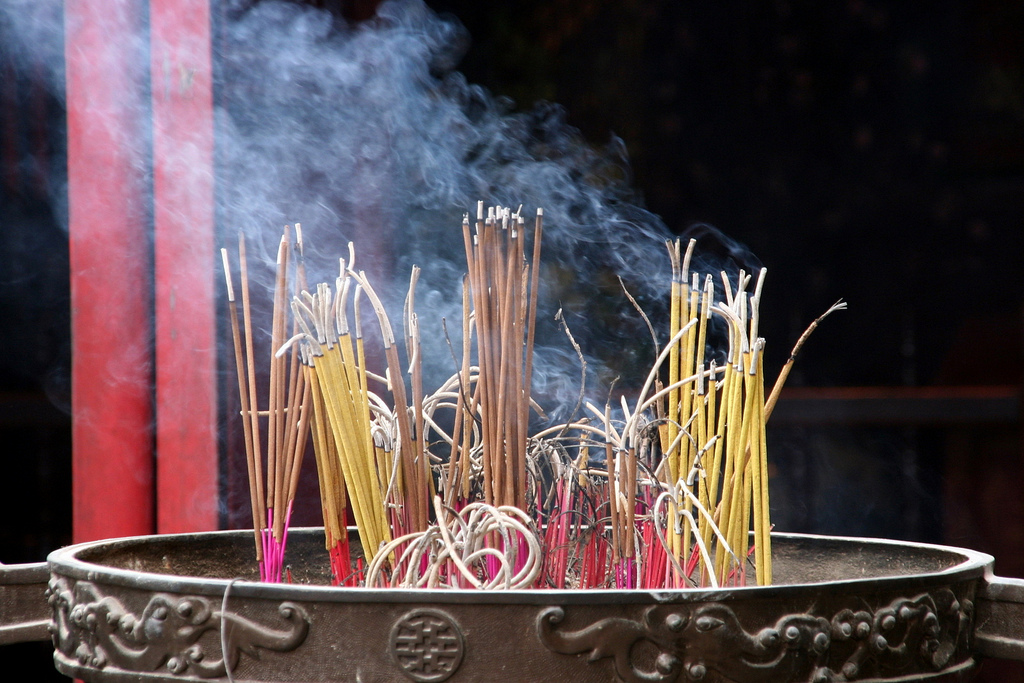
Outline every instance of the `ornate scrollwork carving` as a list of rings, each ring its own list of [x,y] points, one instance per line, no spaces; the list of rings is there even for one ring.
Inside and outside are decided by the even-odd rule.
[[[86,581],[71,582],[61,577],[51,577],[46,597],[55,615],[50,627],[55,649],[85,666],[101,669],[110,666],[129,671],[152,672],[165,669],[176,675],[190,674],[202,678],[220,677],[236,667],[241,653],[258,658],[258,648],[282,652],[292,651],[303,643],[309,631],[309,617],[301,607],[291,602],[282,602],[277,612],[288,625],[284,630],[275,630],[233,614],[214,609],[209,599],[203,597],[154,594],[140,614],[134,614],[117,598],[106,595],[93,583]],[[209,640],[214,644],[207,648],[199,641],[204,634],[213,631],[219,635],[222,629],[227,648],[221,653],[220,639]]]
[[[968,656],[973,604],[959,601],[949,588],[911,598],[899,598],[876,610],[844,609],[828,617],[808,612],[785,615],[772,626],[753,631],[746,630],[732,608],[724,603],[705,603],[692,608],[681,605],[659,605],[648,608],[639,621],[610,616],[575,631],[559,630],[566,613],[562,607],[546,607],[536,618],[539,640],[551,651],[569,655],[589,653],[589,662],[611,657],[617,677],[626,683],[715,680],[760,683],[787,681],[830,683],[939,671]],[[641,642],[653,646],[657,655],[642,667],[636,660]]]

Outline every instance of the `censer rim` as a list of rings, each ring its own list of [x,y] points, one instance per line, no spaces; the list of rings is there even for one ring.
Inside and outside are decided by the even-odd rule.
[[[270,599],[291,599],[338,602],[516,604],[578,604],[600,602],[620,604],[701,602],[728,599],[783,598],[813,590],[862,588],[904,590],[913,585],[922,587],[974,580],[990,574],[994,559],[986,553],[959,547],[877,538],[772,532],[772,539],[784,547],[818,546],[822,551],[839,546],[869,548],[876,551],[890,549],[902,557],[916,553],[918,557],[944,558],[949,565],[935,570],[886,575],[875,575],[818,581],[782,583],[768,586],[748,586],[651,590],[647,589],[550,589],[538,588],[514,590],[371,588],[299,583],[269,583],[238,577],[210,578],[121,568],[83,559],[78,556],[99,549],[123,549],[139,543],[182,542],[198,538],[208,539],[250,537],[252,532],[229,530],[195,533],[147,535],[91,541],[64,547],[51,553],[47,559],[51,574],[141,589],[222,595],[230,583],[232,595]],[[289,531],[297,535],[322,533],[322,528],[302,527]]]

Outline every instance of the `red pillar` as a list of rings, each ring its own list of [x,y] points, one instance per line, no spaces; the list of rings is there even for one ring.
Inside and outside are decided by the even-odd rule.
[[[143,0],[81,0],[65,5],[73,358],[73,480],[75,540],[160,532],[208,530],[218,528],[218,476],[216,364],[216,324],[214,309],[213,121],[209,5],[207,0],[150,0],[148,28]],[[153,188],[145,183],[148,164],[152,163]],[[148,71],[144,62],[147,41],[152,55]]]
[[[140,7],[133,0],[80,0],[65,4],[69,223],[73,356],[72,381],[73,431],[73,537],[77,541],[153,532],[151,296],[144,174],[147,155],[143,123],[145,72],[140,66],[143,55],[135,42],[115,37],[140,35]]]
[[[218,529],[218,466],[215,302],[213,285],[219,262],[215,257],[213,178],[213,113],[209,0],[150,0],[151,77],[153,128],[153,186],[154,220],[156,404],[157,532],[164,533]]]

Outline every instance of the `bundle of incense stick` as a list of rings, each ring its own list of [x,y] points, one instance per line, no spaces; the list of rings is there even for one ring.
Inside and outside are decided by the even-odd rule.
[[[300,289],[305,286],[302,259],[301,227],[296,223],[296,244],[291,246],[289,228],[285,228],[278,250],[271,325],[271,353],[269,360],[267,389],[263,393],[258,388],[248,270],[244,237],[239,236],[238,253],[242,298],[242,316],[244,335],[239,327],[238,313],[227,250],[221,249],[236,364],[257,558],[262,581],[280,582],[289,524],[309,429],[308,409],[311,393],[305,375],[300,369],[297,348],[287,357],[274,353],[282,344],[286,336],[288,287]],[[289,265],[293,248],[298,255],[298,267],[293,282],[289,282]],[[267,407],[261,411],[259,405],[264,395]]]
[[[389,478],[389,461],[374,435],[371,423],[371,404],[377,397],[369,392],[363,340],[358,305],[355,310],[356,328],[354,336],[348,321],[347,311],[351,280],[340,276],[335,293],[325,284],[320,284],[314,294],[304,293],[293,301],[297,319],[307,338],[305,357],[314,397],[315,446],[329,545],[341,542],[345,527],[346,488],[363,548],[371,555],[381,545],[390,541],[390,529],[383,502]],[[347,567],[335,567],[336,580],[347,574]],[[359,295],[356,290],[354,300],[358,303]]]
[[[414,403],[410,408],[391,323],[380,301],[364,274],[352,269],[355,253],[350,243],[348,263],[342,258],[340,272],[333,289],[326,283],[318,284],[314,292],[304,291],[293,299],[292,306],[300,331],[280,348],[278,355],[300,347],[312,396],[314,448],[317,462],[327,546],[331,551],[332,572],[337,583],[352,584],[358,571],[352,572],[345,528],[347,510],[351,510],[365,559],[370,560],[380,548],[388,547],[394,536],[427,529],[433,484],[429,453],[420,446],[424,420],[429,420],[423,405],[415,314],[407,316],[407,348],[412,366]],[[360,304],[365,297],[378,317],[388,367],[383,376],[368,370]],[[371,380],[390,392],[390,404],[369,387]],[[411,309],[416,276],[415,270],[408,300]],[[386,563],[389,570],[399,569]]]
[[[679,558],[689,557],[691,536],[697,541],[701,554],[715,556],[714,574],[721,579],[738,571],[742,583],[746,567],[730,549],[747,547],[747,535],[753,518],[756,581],[761,586],[771,582],[770,526],[762,364],[764,339],[757,336],[761,290],[766,270],[761,269],[752,294],[746,292],[751,278],[740,270],[734,292],[724,272],[722,279],[726,301],[714,304],[714,279],[708,275],[702,284],[698,274],[688,275],[695,241],[691,240],[682,259],[679,241],[668,244],[673,275],[672,280],[670,325],[673,334],[681,330],[683,320],[690,326],[670,354],[669,379],[665,426],[661,435],[667,464],[662,479],[682,492],[668,501],[670,509],[682,507],[682,530],[669,534],[669,550]],[[728,350],[721,378],[717,368],[704,367],[709,313],[719,313],[727,322]],[[701,515],[693,528],[695,504],[714,513]],[[698,381],[675,389],[681,378],[693,376]],[[713,568],[703,565],[701,572],[706,575]]]
[[[599,406],[580,400],[588,415],[529,435],[530,387],[543,213],[539,210],[529,241],[520,212],[494,206],[485,212],[481,202],[474,227],[463,221],[468,274],[464,277],[461,359],[451,344],[455,373],[433,393],[425,392],[415,292],[419,269],[413,269],[403,311],[406,364],[403,368],[389,317],[365,274],[355,269],[352,245],[333,286],[322,283],[293,297],[295,335],[283,344],[283,317],[273,319],[275,363],[290,355],[293,379],[298,356],[303,363],[295,387],[306,399],[283,413],[295,416],[296,439],[311,423],[328,547],[336,583],[379,586],[477,588],[673,588],[771,583],[772,571],[765,425],[775,398],[764,399],[763,339],[758,336],[760,296],[766,272],[753,279],[741,270],[734,282],[721,273],[722,297],[717,296],[715,278],[689,273],[695,243],[668,242],[671,271],[669,338],[662,348],[654,331],[657,358],[631,406],[625,398]],[[374,308],[387,367],[378,373],[368,369],[359,306],[363,298]],[[244,363],[229,283],[242,400],[248,417],[278,414],[256,410],[250,364]],[[242,421],[256,452],[250,459],[254,519],[262,519],[258,422]],[[801,345],[823,316],[800,338],[770,395],[776,398]],[[354,518],[362,551],[350,553],[345,528],[348,509]],[[282,248],[278,291],[287,280],[287,248]],[[251,347],[250,319],[246,312],[246,347]]]
[[[466,424],[475,416],[479,416],[481,433],[483,494],[486,503],[526,508],[526,461],[532,368],[543,210],[538,208],[532,236],[532,260],[527,262],[525,222],[519,212],[506,207],[489,207],[485,218],[484,203],[479,202],[475,230],[471,230],[468,213],[463,219],[463,232],[468,272],[468,293],[473,305],[472,320],[477,342],[478,373],[471,401],[464,409],[460,423],[463,433],[467,433]],[[468,353],[464,352],[462,387],[469,387]],[[457,456],[449,462],[459,462]]]

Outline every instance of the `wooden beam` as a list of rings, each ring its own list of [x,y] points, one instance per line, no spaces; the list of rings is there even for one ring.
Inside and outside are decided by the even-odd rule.
[[[903,426],[950,426],[966,424],[997,423],[1011,424],[1020,421],[1021,389],[1019,385],[991,386],[876,387],[840,387],[822,388],[796,387],[783,389],[769,425],[842,425],[863,424]]]

